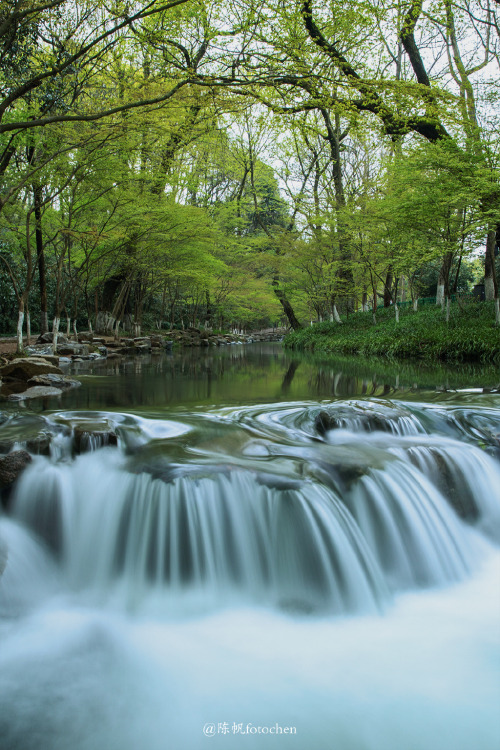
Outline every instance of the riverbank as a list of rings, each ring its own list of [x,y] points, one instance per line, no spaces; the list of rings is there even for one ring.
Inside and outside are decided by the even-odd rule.
[[[500,329],[495,327],[493,303],[482,303],[452,304],[448,323],[441,308],[427,307],[416,312],[409,309],[400,310],[400,320],[396,323],[394,307],[377,310],[377,324],[373,323],[372,313],[356,313],[342,319],[342,323],[321,323],[287,334],[283,346],[293,350],[329,354],[374,356],[401,359],[415,358],[430,361],[500,363]]]

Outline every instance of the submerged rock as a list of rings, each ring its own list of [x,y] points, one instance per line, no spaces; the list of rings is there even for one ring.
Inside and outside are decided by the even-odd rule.
[[[28,384],[34,386],[42,386],[55,387],[64,390],[80,386],[81,382],[75,379],[55,373],[48,373],[44,375],[38,375],[32,378],[28,382]]]
[[[409,411],[397,408],[377,406],[377,410],[370,410],[358,405],[352,405],[341,407],[334,406],[331,410],[323,409],[316,414],[313,425],[315,432],[323,438],[329,431],[337,429],[347,429],[354,432],[382,432],[400,435],[415,435],[423,431],[418,421]]]
[[[21,446],[26,448],[29,452],[38,454],[49,455],[50,451],[50,445],[53,432],[45,419],[37,415],[29,414],[10,415],[0,426],[0,453],[9,453],[16,446]]]
[[[20,401],[29,400],[34,398],[62,396],[62,389],[51,386],[34,386],[20,393],[11,393],[6,399],[10,401]]]
[[[74,428],[73,437],[73,449],[76,454],[86,453],[108,445],[115,446],[119,443],[116,433],[111,429],[104,427],[101,429],[95,429],[85,426],[78,426]]]

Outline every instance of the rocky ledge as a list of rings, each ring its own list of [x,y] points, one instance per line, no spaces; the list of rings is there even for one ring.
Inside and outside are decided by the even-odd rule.
[[[18,357],[0,366],[0,380],[2,384],[1,393],[7,400],[16,401],[23,401],[34,398],[53,396],[60,396],[64,390],[79,386],[80,382],[64,375],[62,370],[55,362],[59,362],[59,357],[45,356]]]
[[[283,338],[284,332],[280,329],[273,330],[273,329],[247,334],[238,333],[224,334],[215,334],[209,330],[205,330],[197,328],[190,327],[182,330],[173,329],[166,331],[165,337],[181,347],[213,347],[258,342],[279,341]]]

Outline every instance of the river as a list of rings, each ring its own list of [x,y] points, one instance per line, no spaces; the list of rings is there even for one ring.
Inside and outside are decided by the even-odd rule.
[[[495,750],[500,746],[500,401],[498,370],[428,368],[355,361],[320,362],[283,351],[279,345],[256,344],[73,366],[82,386],[56,399],[33,401],[28,409],[1,405],[0,444],[15,438],[19,447],[47,446],[22,475],[0,519],[0,547],[8,553],[0,585],[0,750],[194,750],[248,747],[329,750]]]

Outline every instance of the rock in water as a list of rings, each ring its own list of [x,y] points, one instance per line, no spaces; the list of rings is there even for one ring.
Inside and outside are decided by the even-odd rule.
[[[59,375],[56,373],[47,373],[47,374],[35,376],[28,381],[28,385],[33,386],[45,386],[58,388],[64,390],[80,386],[82,384],[78,380],[65,376]]]
[[[13,360],[7,364],[0,367],[0,377],[10,380],[26,381],[35,376],[50,373],[62,374],[62,369],[42,358],[28,357],[30,358],[18,358]]]
[[[21,393],[14,393],[7,396],[7,401],[22,401],[35,398],[54,396],[61,396],[62,389],[51,386],[34,386]]]
[[[31,463],[32,459],[31,455],[27,451],[21,450],[10,452],[5,456],[0,458],[0,488],[3,489],[11,485],[18,477],[25,468]]]

